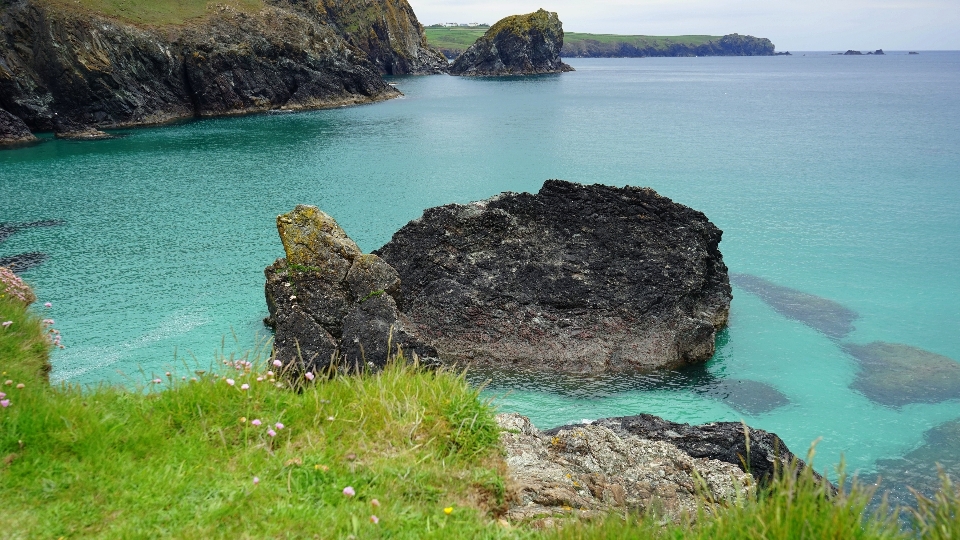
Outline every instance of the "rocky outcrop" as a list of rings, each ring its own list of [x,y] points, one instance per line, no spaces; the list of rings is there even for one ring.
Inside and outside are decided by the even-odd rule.
[[[960,363],[948,357],[907,345],[882,342],[873,342],[865,345],[843,344],[843,349],[857,360],[859,367],[856,379],[851,386],[876,403],[892,407],[899,407],[913,403],[936,403],[948,400],[960,400]]]
[[[300,205],[291,212],[277,217],[277,226],[286,255],[265,269],[266,280],[265,293],[270,316],[264,322],[275,330],[274,347],[276,358],[296,371],[304,370],[321,373],[333,368],[354,370],[382,368],[399,347],[411,357],[415,354],[428,363],[437,357],[435,349],[417,339],[398,307],[400,284],[396,271],[375,255],[364,254],[332,218],[315,207]]]
[[[55,10],[36,0],[20,0],[0,6],[0,107],[18,117],[32,130],[56,131],[65,135],[94,134],[89,129],[154,124],[187,117],[241,114],[277,109],[294,110],[366,103],[400,95],[382,80],[376,67],[363,52],[347,42],[338,26],[310,4],[277,1],[256,12],[245,12],[221,5],[206,17],[177,26],[157,28],[144,27],[76,10]]]
[[[485,34],[456,59],[450,69],[451,75],[478,76],[496,76],[540,74],[573,71],[573,68],[562,62],[560,57],[564,36],[562,24],[556,14],[541,9],[534,13],[507,17],[494,24]]]
[[[648,40],[641,37],[623,36],[624,40],[612,41],[601,41],[593,39],[567,39],[561,52],[561,56],[586,58],[595,57],[683,57],[706,56],[770,56],[775,54],[775,46],[768,38],[759,38],[747,35],[730,34],[717,39],[710,40],[705,43],[695,44],[684,42],[675,42],[667,38],[658,38],[654,40]]]
[[[731,295],[727,271],[718,247],[722,233],[701,213],[662,197],[649,188],[590,186],[549,179],[537,194],[504,193],[485,201],[432,208],[394,234],[390,242],[375,252],[399,272],[404,309],[422,336],[436,347],[445,362],[523,367],[536,370],[589,372],[649,370],[705,361],[714,353],[716,331],[727,323]]]
[[[513,521],[531,522],[535,525],[547,525],[552,520],[568,516],[585,517],[617,509],[651,513],[662,518],[677,520],[683,515],[695,517],[701,502],[731,502],[755,489],[751,477],[736,466],[719,460],[692,456],[671,443],[619,433],[603,425],[589,424],[560,428],[547,434],[534,427],[526,417],[512,413],[497,415],[497,421],[502,429],[500,439],[504,447],[513,499],[506,516]]]
[[[31,132],[24,122],[17,117],[0,108],[0,147],[8,145],[17,145],[36,141],[36,137]]]
[[[448,62],[441,52],[428,46],[423,28],[406,0],[321,0],[317,6],[342,28],[349,42],[363,50],[371,61],[383,74],[392,75],[445,73],[448,68]]]
[[[647,440],[668,442],[693,458],[704,458],[720,461],[737,467],[750,474],[762,484],[769,482],[777,470],[793,464],[797,471],[805,467],[805,463],[794,455],[776,434],[752,428],[738,422],[720,422],[698,425],[676,423],[648,414],[632,416],[608,418],[593,421],[589,425],[604,427],[621,437],[636,437]],[[564,426],[545,431],[548,436],[580,426]]]

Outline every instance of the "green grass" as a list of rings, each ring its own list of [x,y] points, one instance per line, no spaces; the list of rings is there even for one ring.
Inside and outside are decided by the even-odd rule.
[[[485,26],[481,27],[444,27],[430,26],[425,28],[425,32],[429,46],[436,48],[463,51],[485,34],[489,27]]]
[[[133,390],[112,386],[51,386],[46,382],[47,328],[22,305],[0,290],[0,319],[15,322],[0,332],[0,365],[8,406],[0,410],[0,538],[511,538],[586,539],[643,538],[723,540],[745,538],[794,539],[896,539],[909,537],[899,530],[891,512],[867,513],[871,492],[858,484],[834,497],[806,469],[798,478],[783,474],[757,496],[731,506],[705,505],[699,514],[678,524],[663,524],[650,517],[613,514],[581,523],[570,521],[560,530],[537,531],[499,521],[510,493],[491,409],[460,375],[445,371],[426,372],[401,362],[392,363],[381,373],[281,384],[283,373],[272,376],[256,362],[257,352],[222,358],[218,368],[198,373],[186,367]],[[945,489],[933,500],[920,499],[915,530],[926,539],[960,539],[960,493],[945,479]],[[266,431],[278,421],[285,425],[273,437]],[[356,491],[352,498],[343,493],[348,485]]]
[[[148,26],[160,26],[181,25],[207,16],[219,5],[225,5],[244,12],[256,12],[263,8],[263,0],[40,0],[47,4],[63,10],[87,13],[94,13],[110,18],[130,23]]]

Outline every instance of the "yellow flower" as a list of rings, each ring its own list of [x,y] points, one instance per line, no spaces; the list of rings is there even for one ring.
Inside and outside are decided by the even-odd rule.
[[[246,423],[247,420],[246,417],[240,417],[239,420],[240,423]]]
[[[452,514],[453,510],[453,508],[452,506],[450,507],[445,507],[443,510],[446,515],[448,515]]]

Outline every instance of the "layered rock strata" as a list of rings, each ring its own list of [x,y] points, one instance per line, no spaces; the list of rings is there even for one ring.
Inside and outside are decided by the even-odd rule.
[[[716,331],[726,325],[732,293],[719,246],[722,232],[701,213],[674,202],[648,188],[589,186],[549,179],[538,193],[505,193],[477,203],[447,205],[426,210],[422,217],[401,228],[385,246],[374,252],[399,272],[404,309],[422,337],[434,345],[446,363],[483,364],[552,371],[589,372],[649,370],[705,361],[714,353]]]
[[[364,254],[331,217],[313,206],[299,205],[291,212],[277,217],[277,227],[286,255],[265,269],[266,280],[265,293],[270,316],[264,322],[275,330],[274,348],[276,358],[296,371],[304,370],[321,373],[332,368],[349,370],[380,369],[400,347],[410,358],[415,354],[428,363],[436,358],[436,351],[407,330],[409,326],[398,307],[400,280],[395,270],[375,255]]]
[[[755,489],[753,479],[736,466],[720,460],[692,456],[674,444],[616,432],[605,425],[593,424],[564,427],[547,434],[534,427],[526,417],[513,413],[497,415],[497,420],[502,429],[500,439],[504,447],[513,498],[507,517],[514,521],[531,522],[535,525],[547,525],[554,519],[572,516],[583,517],[619,509],[648,512],[662,518],[676,520],[683,516],[696,517],[698,506],[704,502],[731,502]]]
[[[562,62],[560,52],[563,46],[564,33],[561,22],[556,14],[541,9],[534,13],[507,17],[497,22],[479,39],[458,57],[450,68],[451,75],[476,76],[498,76],[555,73],[573,71],[572,67]]]
[[[339,2],[335,7],[282,0],[270,0],[258,11],[244,11],[220,4],[204,17],[176,25],[149,27],[84,11],[79,7],[57,9],[54,3],[37,0],[19,0],[0,4],[0,107],[22,121],[31,131],[54,131],[68,138],[95,138],[105,136],[98,129],[161,123],[182,118],[242,114],[276,109],[299,110],[374,102],[400,95],[380,77],[380,73],[435,73],[447,65],[425,43],[423,32],[406,0]],[[358,26],[356,10],[373,23]]]

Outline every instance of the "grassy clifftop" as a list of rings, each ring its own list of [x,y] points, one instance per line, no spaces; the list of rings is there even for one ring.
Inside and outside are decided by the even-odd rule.
[[[133,24],[148,26],[161,26],[180,25],[206,16],[219,6],[227,6],[243,12],[257,12],[265,6],[262,0],[96,0],[38,0],[42,3],[64,10],[98,14],[110,18]]]

